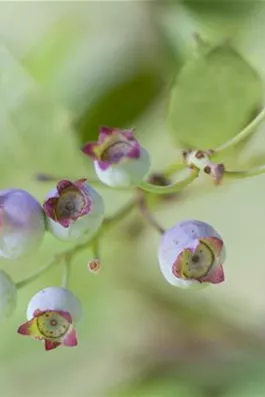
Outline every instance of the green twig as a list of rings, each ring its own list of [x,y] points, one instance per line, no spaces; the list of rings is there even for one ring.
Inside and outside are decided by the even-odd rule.
[[[265,173],[265,165],[261,165],[263,166],[253,168],[253,169],[237,171],[225,171],[224,176],[225,178],[238,179],[246,178],[256,176]]]
[[[62,287],[64,288],[68,288],[69,284],[70,277],[71,271],[71,256],[67,258],[65,258],[64,269],[62,279]]]
[[[120,221],[131,212],[135,205],[135,200],[132,200],[128,203],[120,210],[114,215],[110,217],[105,219],[102,226],[100,230],[90,241],[77,245],[73,248],[67,250],[55,256],[55,257],[50,263],[43,267],[32,275],[27,278],[16,283],[17,289],[20,289],[34,281],[53,267],[63,261],[69,261],[77,253],[92,246],[107,229]],[[70,269],[68,269],[64,280],[68,278]]]
[[[240,132],[234,137],[230,140],[225,143],[214,150],[214,153],[219,153],[224,151],[229,148],[231,148],[239,143],[256,131],[256,128],[264,121],[265,117],[265,106],[258,115]]]
[[[38,173],[35,175],[35,179],[40,182],[57,182],[64,179],[68,179],[70,178],[66,178],[44,173]],[[101,187],[110,188],[104,184],[98,179],[93,179],[90,177],[87,178],[89,184],[94,185],[96,185]]]
[[[32,275],[16,283],[17,289],[20,289],[39,278],[42,275],[48,271],[53,267],[63,261],[66,261],[65,268],[65,272],[63,278],[63,285],[67,285],[69,280],[70,270],[70,259],[77,253],[92,246],[98,256],[98,245],[99,237],[103,235],[108,229],[115,225],[129,215],[133,209],[138,204],[137,199],[133,198],[122,208],[115,214],[105,219],[101,228],[99,231],[91,240],[78,245],[59,254],[48,264]],[[184,188],[197,178],[199,171],[194,169],[186,179],[171,185],[163,187],[150,184],[151,183],[143,182],[138,188],[155,194],[165,194],[177,192]],[[158,225],[154,219],[151,219],[151,214],[146,212],[145,204],[142,200],[141,205],[142,215],[161,233],[165,231]],[[179,165],[180,164],[171,166],[171,170],[179,170],[184,167]]]
[[[132,199],[119,210],[118,210],[116,214],[105,219],[104,221],[102,233],[108,228],[110,227],[118,221],[120,221],[124,219],[132,210],[135,206],[136,202],[135,199]]]
[[[137,202],[138,208],[140,212],[143,217],[147,222],[150,225],[161,234],[164,234],[165,230],[164,228],[159,225],[159,224],[148,209],[147,200],[144,192],[143,192],[139,189],[138,188],[136,192],[137,194]]]
[[[190,184],[198,177],[199,171],[196,169],[192,169],[189,176],[188,176],[183,180],[167,186],[160,186],[154,185],[144,181],[139,184],[138,188],[150,193],[157,194],[165,194],[176,193],[183,189]]]
[[[57,264],[59,261],[57,263],[57,258],[54,258],[51,262],[44,266],[38,271],[34,273],[30,276],[27,278],[16,283],[16,288],[19,289],[20,289],[32,282],[39,278],[41,275],[45,273]]]
[[[178,163],[169,165],[164,171],[163,174],[166,177],[170,177],[180,171],[184,170],[186,167],[185,163],[184,162],[182,163]]]
[[[95,238],[93,241],[92,245],[91,243],[91,247],[93,254],[93,258],[96,259],[100,260],[100,251],[99,242],[99,238]]]

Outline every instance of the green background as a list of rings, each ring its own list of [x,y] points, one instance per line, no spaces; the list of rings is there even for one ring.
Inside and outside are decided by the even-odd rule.
[[[152,170],[160,170],[180,158],[180,146],[201,145],[211,147],[238,133],[263,104],[265,6],[262,2],[218,1],[76,2],[0,2],[0,9],[0,188],[17,187],[26,189],[41,201],[54,184],[34,181],[34,175],[39,172],[52,173],[63,178],[95,178],[91,164],[79,153],[81,143],[96,139],[98,126],[136,127],[136,135],[152,155]],[[88,272],[87,264],[93,254],[88,250],[76,256],[73,263],[70,287],[83,303],[84,317],[78,326],[79,344],[78,349],[59,349],[46,353],[41,344],[15,334],[18,325],[24,322],[27,304],[32,295],[42,287],[61,284],[61,264],[19,292],[16,313],[0,327],[0,396],[61,397],[263,397],[265,393],[265,339],[264,192],[264,176],[231,183],[215,188],[207,178],[203,177],[173,200],[160,202],[154,209],[155,216],[165,228],[181,220],[196,218],[211,223],[224,237],[228,253],[225,265],[226,282],[199,292],[181,291],[167,284],[159,272],[156,251],[160,237],[144,223],[136,211],[101,239],[102,269],[97,276]],[[196,48],[195,32],[214,46],[228,41],[239,53],[249,73],[233,67],[233,60],[217,58],[217,67],[230,66],[226,84],[221,84],[224,102],[215,103],[215,83],[220,88],[218,71],[207,78],[209,64],[207,56],[204,60],[203,78],[212,89],[208,96],[198,90],[201,72],[182,86],[172,114],[181,111],[182,117],[176,118],[173,124],[168,119],[169,102],[181,69],[186,62],[195,62],[209,47]],[[1,266],[18,282],[51,260],[54,254],[70,246],[47,235],[43,244],[36,254],[17,261],[1,260]],[[245,168],[250,165],[264,163],[264,125],[245,147],[227,154],[225,160],[229,167]],[[99,188],[105,200],[107,216],[116,212],[130,197],[130,193]],[[236,79],[242,97],[240,103],[227,90]],[[203,107],[189,106],[195,88],[197,98]],[[224,107],[229,113],[232,123],[227,126]],[[215,106],[213,118],[208,102]],[[204,127],[196,129],[198,119]]]

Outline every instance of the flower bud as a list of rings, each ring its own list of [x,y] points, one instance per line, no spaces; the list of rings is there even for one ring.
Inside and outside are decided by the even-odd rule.
[[[86,179],[82,179],[75,182],[64,180],[59,181],[57,188],[52,191],[49,195],[43,206],[47,219],[47,225],[48,229],[53,235],[62,240],[72,240],[72,241],[91,238],[98,230],[102,223],[104,216],[104,203],[102,197],[91,187],[86,182],[85,184]]]
[[[94,143],[87,143],[82,149],[83,153],[84,153],[94,160],[95,171],[99,179],[105,184],[111,187],[118,188],[128,187],[137,185],[141,181],[147,173],[150,167],[150,157],[148,153],[137,141],[133,135],[133,130],[123,130],[115,128],[101,127],[98,141]]]
[[[8,274],[1,270],[0,271],[0,323],[1,323],[7,318],[11,316],[15,310],[17,302],[17,292],[16,285]]]
[[[158,255],[161,272],[169,283],[173,285],[185,288],[192,287],[197,287],[211,283],[215,285],[224,281],[223,263],[225,259],[225,250],[224,243],[221,236],[216,232],[214,228],[207,223],[195,220],[188,220],[177,224],[172,228],[167,230],[161,238]]]
[[[45,219],[43,211],[37,200],[26,191],[19,189],[10,189],[8,190],[0,191],[0,226],[1,230],[0,237],[0,256],[7,258],[14,259],[24,255],[37,248],[41,244],[45,231]]]
[[[50,350],[62,346],[74,347],[78,345],[74,324],[81,319],[82,314],[82,310],[80,302],[72,293],[71,291],[61,287],[48,287],[35,294],[29,303],[27,310],[27,317],[28,321],[20,326],[17,332],[22,335],[30,336],[35,339],[43,341],[45,345],[45,350]]]

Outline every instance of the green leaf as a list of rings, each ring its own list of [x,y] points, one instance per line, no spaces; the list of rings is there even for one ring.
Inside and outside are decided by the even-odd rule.
[[[145,68],[137,71],[126,79],[116,83],[96,101],[84,111],[75,123],[75,128],[82,143],[96,138],[98,134],[98,128],[102,125],[106,125],[120,127],[125,127],[134,122],[135,119],[144,112],[161,90],[163,86],[163,81],[159,73],[151,69]]]
[[[262,86],[260,77],[247,61],[242,58],[235,49],[226,43],[216,46],[192,59],[183,67],[172,90],[168,116],[168,121],[174,137],[182,146],[202,149],[213,148],[225,142],[234,136],[250,121],[260,108],[262,97]]]

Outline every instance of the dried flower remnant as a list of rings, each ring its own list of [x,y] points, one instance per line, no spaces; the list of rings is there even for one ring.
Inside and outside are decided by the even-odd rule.
[[[84,238],[88,239],[96,233],[101,225],[104,217],[104,203],[102,198],[98,192],[86,183],[86,179],[82,179],[74,182],[63,180],[59,181],[56,189],[51,191],[43,206],[47,219],[48,230],[54,235],[60,239],[65,240],[75,240]]]
[[[105,184],[111,187],[128,187],[136,185],[142,180],[149,170],[150,166],[150,157],[147,151],[142,147],[140,145],[133,134],[134,130],[124,130],[116,128],[104,127],[100,127],[99,138],[97,142],[89,143],[85,144],[82,149],[83,153],[90,157],[94,162],[95,171],[99,179]]]
[[[217,164],[211,161],[210,156],[214,153],[211,151],[189,150],[183,152],[184,161],[188,167],[192,168],[196,168],[205,173],[210,175],[213,179],[215,184],[219,184],[224,176],[225,168],[223,164]]]
[[[97,273],[99,272],[101,267],[101,263],[99,259],[92,259],[92,260],[88,262],[88,270],[93,273]]]
[[[210,284],[217,284],[224,281],[223,265],[225,258],[225,249],[223,239],[215,230],[212,226],[204,222],[193,220],[189,220],[177,224],[172,228],[168,229],[161,238],[158,255],[161,272],[169,283],[173,285],[185,288],[193,287],[197,287]]]

